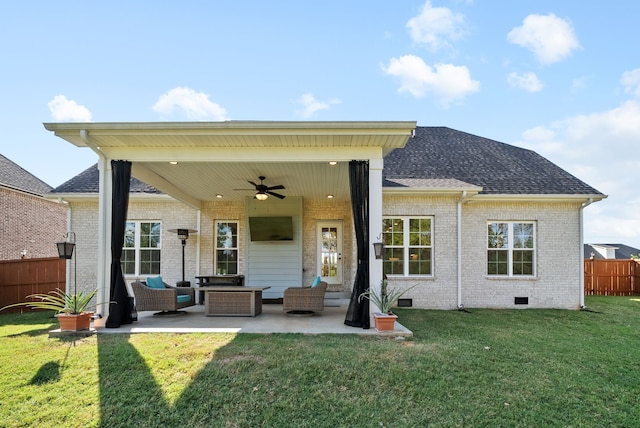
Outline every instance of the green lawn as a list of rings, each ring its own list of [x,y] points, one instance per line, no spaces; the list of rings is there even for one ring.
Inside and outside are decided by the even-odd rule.
[[[500,427],[640,427],[640,298],[616,297],[588,297],[586,302],[592,311],[534,310],[479,310],[459,311],[397,310],[403,324],[415,332],[412,341],[354,336],[281,334],[175,334],[99,335],[72,341],[48,337],[47,330],[57,326],[49,314],[0,315],[0,426],[75,427],[101,426],[108,427],[372,427],[477,426]]]

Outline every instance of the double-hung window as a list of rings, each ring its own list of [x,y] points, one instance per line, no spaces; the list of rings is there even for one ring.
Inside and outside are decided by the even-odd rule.
[[[390,217],[383,219],[383,229],[382,236],[385,247],[383,262],[383,271],[386,275],[409,276],[428,276],[433,275],[433,256],[432,237],[433,217]]]
[[[215,272],[220,275],[227,274],[238,274],[238,221],[226,221],[220,220],[216,221],[215,234]]]
[[[535,276],[536,253],[535,232],[535,222],[489,222],[487,229],[487,272],[489,276],[507,276],[512,277]]]
[[[126,221],[124,245],[121,260],[122,269],[124,274],[133,276],[146,275],[159,275],[161,264],[161,223],[156,221]]]

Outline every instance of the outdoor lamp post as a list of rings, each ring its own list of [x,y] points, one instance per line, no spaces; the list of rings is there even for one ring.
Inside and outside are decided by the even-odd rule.
[[[70,231],[65,234],[65,241],[57,242],[56,245],[58,250],[59,258],[64,259],[72,259],[73,253],[75,246],[76,236],[74,232]],[[77,296],[77,256],[74,260],[74,303]]]
[[[186,241],[189,237],[189,233],[197,233],[197,230],[191,229],[181,228],[179,229],[170,229],[168,232],[177,233],[178,237],[181,241],[182,245],[182,281],[178,281],[176,285],[179,287],[190,287],[190,282],[185,280],[185,251]]]

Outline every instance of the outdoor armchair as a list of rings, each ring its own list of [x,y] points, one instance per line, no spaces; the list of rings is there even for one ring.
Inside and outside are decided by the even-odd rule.
[[[327,287],[327,282],[320,282],[316,287],[291,287],[284,290],[283,301],[283,310],[286,312],[319,312],[324,310],[324,299]]]
[[[159,311],[162,313],[176,312],[180,309],[195,305],[195,289],[188,287],[174,287],[164,283],[164,288],[154,288],[150,287],[144,282],[137,281],[130,284],[133,291],[137,311]]]

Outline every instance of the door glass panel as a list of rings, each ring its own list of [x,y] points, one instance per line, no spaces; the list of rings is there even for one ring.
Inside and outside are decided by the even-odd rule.
[[[321,231],[321,276],[326,277],[336,277],[338,269],[338,235],[337,228],[333,227],[323,227]]]

